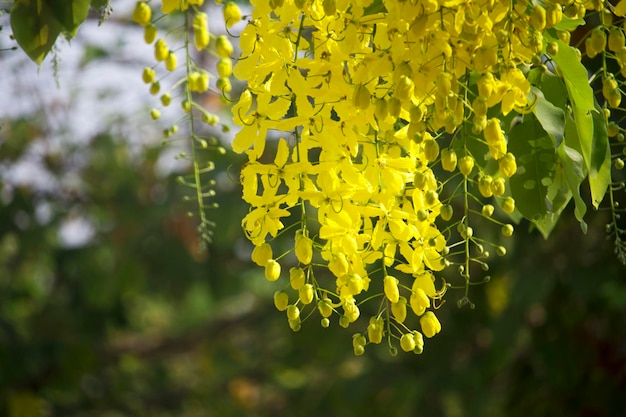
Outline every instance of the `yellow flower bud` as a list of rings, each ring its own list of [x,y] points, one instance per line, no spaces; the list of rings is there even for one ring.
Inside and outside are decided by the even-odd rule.
[[[562,5],[555,3],[547,3],[546,6],[546,19],[545,24],[546,28],[551,28],[555,26],[561,22],[562,18]]]
[[[321,316],[325,318],[327,318],[331,316],[333,311],[332,304],[330,299],[326,297],[325,297],[318,301],[317,306]]]
[[[507,224],[503,226],[501,230],[501,234],[506,237],[510,237],[514,233],[514,229],[512,225],[511,224]]]
[[[312,285],[307,283],[307,284],[303,285],[298,291],[299,291],[299,296],[300,300],[304,305],[308,305],[309,304],[313,301],[314,295],[314,289]]]
[[[413,97],[415,85],[412,79],[407,76],[401,75],[399,79],[395,86],[394,93],[394,97],[395,97],[402,102],[410,100]]]
[[[407,314],[407,300],[404,296],[399,296],[398,302],[392,303],[391,308],[392,314],[394,318],[398,323],[402,323],[405,321]]]
[[[161,114],[158,109],[152,109],[150,113],[151,118],[154,120],[156,120],[160,118]]]
[[[260,245],[256,246],[255,247],[252,252],[251,258],[253,262],[259,266],[265,266],[266,264],[273,256],[272,249],[269,243],[265,242]]]
[[[400,345],[403,351],[408,352],[412,351],[415,349],[416,345],[414,337],[412,333],[406,333],[401,336],[400,341]]]
[[[336,0],[323,0],[323,9],[326,16],[333,16],[336,12]]]
[[[459,160],[458,165],[459,170],[465,177],[469,176],[473,169],[475,163],[474,158],[470,155],[466,155]]]
[[[168,93],[164,93],[160,98],[160,100],[163,106],[168,106],[171,102],[171,95]],[[265,263],[261,264],[264,265],[264,264]]]
[[[226,57],[227,58],[220,58],[217,63],[216,69],[219,76],[219,77],[224,78],[230,77],[232,73],[232,61],[230,58]]]
[[[595,27],[591,32],[589,39],[589,44],[593,50],[597,53],[604,51],[606,46],[607,38],[604,29],[600,27]]]
[[[417,354],[421,354],[423,351],[424,342],[423,340],[423,336],[420,332],[416,331],[412,331],[415,342],[416,345],[413,351]]]
[[[348,321],[348,323],[352,323],[356,321],[360,315],[360,311],[356,304],[355,300],[353,298],[349,298],[344,300],[343,304],[344,316]]]
[[[145,26],[144,33],[144,39],[145,43],[150,44],[156,39],[157,31],[156,27],[151,24],[149,24]]]
[[[216,50],[219,56],[223,58],[230,57],[233,53],[234,49],[232,44],[228,38],[224,35],[220,35],[216,40]]]
[[[216,87],[225,93],[229,93],[232,89],[232,85],[229,78],[219,78],[216,82]]]
[[[439,321],[433,312],[427,311],[420,319],[420,325],[422,329],[422,333],[427,337],[430,338],[441,331],[441,325]]]
[[[478,180],[478,186],[480,194],[484,197],[487,198],[491,197],[493,194],[492,188],[491,187],[493,182],[493,178],[488,175],[484,175],[486,176],[481,176]]]
[[[235,2],[229,1],[224,5],[223,12],[223,17],[226,27],[229,28],[241,21],[242,17],[242,13],[239,7]]]
[[[529,19],[530,24],[537,30],[543,30],[546,26],[546,9],[540,5],[535,5],[533,9]]]
[[[209,45],[210,39],[210,33],[208,29],[208,18],[206,13],[202,12],[197,12],[194,17],[193,21],[194,37],[194,43],[197,50],[201,50],[205,48]]]
[[[159,62],[164,61],[167,57],[169,53],[169,50],[164,40],[162,39],[158,39],[155,44],[155,59]]]
[[[484,217],[488,218],[492,216],[494,212],[494,206],[490,204],[487,204],[483,206],[481,212]]]
[[[515,209],[515,200],[511,197],[506,197],[502,202],[502,208],[505,213],[512,214]]]
[[[144,83],[148,84],[153,82],[156,76],[156,72],[152,68],[148,67],[144,67],[142,75],[142,79]]]
[[[443,170],[450,172],[452,172],[456,169],[457,163],[457,156],[454,150],[450,148],[447,148],[441,151],[441,162]]]
[[[452,218],[453,214],[453,207],[450,205],[445,205],[441,207],[440,212],[440,216],[444,221],[448,221]]]
[[[410,300],[410,305],[413,311],[417,316],[421,316],[425,312],[426,308],[430,307],[430,300],[422,288],[414,288],[411,295]]]
[[[371,95],[368,89],[362,84],[357,84],[353,91],[352,102],[353,106],[362,110],[367,109],[370,103]]]
[[[175,70],[177,65],[177,58],[174,52],[170,50],[165,60],[165,66],[167,70],[171,72]]]
[[[298,290],[304,286],[306,278],[305,274],[303,269],[299,267],[292,267],[290,270],[290,285],[294,290]]]
[[[614,52],[617,52],[621,50],[621,48],[625,46],[625,38],[624,33],[620,27],[613,26],[609,31],[608,42],[608,49]]]
[[[295,253],[298,260],[301,264],[307,265],[311,262],[313,254],[313,241],[307,236],[306,236],[302,230],[297,230],[295,237]]]
[[[384,291],[385,295],[390,302],[394,303],[398,302],[399,298],[399,292],[398,283],[399,283],[398,279],[392,276],[388,275],[384,277]]]
[[[505,190],[505,179],[501,177],[494,179],[490,187],[493,195],[496,196],[500,196],[504,194]]]
[[[426,140],[425,140],[423,144],[424,148],[424,156],[428,162],[434,162],[437,158],[439,154],[439,146],[435,139],[430,139]]]
[[[160,89],[160,84],[158,81],[152,83],[149,90],[150,94],[155,95],[159,93]]]
[[[517,170],[516,160],[514,155],[512,153],[508,153],[498,160],[499,168],[500,171],[505,177],[509,178],[515,174]]]
[[[282,291],[276,291],[273,298],[275,307],[280,311],[285,311],[287,308],[289,304],[289,299],[288,294]]]
[[[280,276],[281,271],[281,267],[279,263],[275,260],[273,259],[269,259],[265,265],[265,278],[269,281],[277,281]]]
[[[379,317],[372,317],[369,322],[367,329],[368,337],[369,342],[374,344],[378,344],[382,342],[384,333],[384,327],[385,323],[383,319]]]
[[[141,26],[145,26],[149,24],[151,19],[151,7],[145,2],[141,1],[137,2],[134,10],[132,16],[133,21]]]
[[[402,106],[402,104],[398,98],[394,97],[392,97],[389,101],[388,105],[389,111],[390,116],[397,119],[400,115]]]
[[[375,105],[374,114],[376,118],[380,121],[384,120],[387,116],[389,112],[388,105],[387,101],[383,98],[380,98],[375,101]]]
[[[299,308],[295,305],[289,305],[286,309],[288,319],[291,321],[295,321],[299,319],[300,319],[300,312]]]

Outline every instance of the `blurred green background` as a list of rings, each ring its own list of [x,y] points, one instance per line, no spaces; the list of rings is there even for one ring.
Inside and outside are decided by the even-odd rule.
[[[301,332],[292,333],[283,314],[274,310],[271,296],[282,284],[266,282],[262,270],[248,261],[251,247],[243,237],[240,222],[247,209],[234,182],[241,159],[229,153],[218,160],[214,176],[220,208],[209,213],[217,224],[212,245],[201,252],[196,219],[186,214],[196,208],[184,198],[188,191],[175,181],[188,167],[162,170],[162,164],[174,159],[169,146],[162,146],[158,131],[146,129],[149,139],[138,146],[127,128],[144,122],[137,114],[124,115],[78,140],[62,142],[62,146],[49,146],[52,113],[48,106],[37,106],[19,116],[0,115],[0,415],[15,417],[56,416],[70,417],[165,416],[429,416],[438,417],[483,416],[622,416],[626,411],[626,269],[618,263],[603,228],[609,214],[602,211],[588,214],[589,232],[585,236],[569,210],[548,241],[522,223],[507,244],[508,254],[491,262],[490,283],[470,288],[475,309],[455,307],[463,291],[449,291],[446,304],[438,311],[444,330],[426,344],[424,354],[390,356],[385,346],[367,346],[365,356],[352,355],[351,334],[366,327],[367,313],[354,328],[342,329],[334,322],[324,330],[315,316],[304,322]],[[85,48],[81,66],[111,57],[100,48]],[[32,181],[17,181],[15,173],[18,167],[29,170]],[[56,121],[55,132],[63,131],[68,120]],[[626,201],[623,191],[618,197],[623,206]]]

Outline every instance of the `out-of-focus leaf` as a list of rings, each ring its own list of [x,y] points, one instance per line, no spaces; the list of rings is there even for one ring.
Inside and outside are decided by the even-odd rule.
[[[90,5],[90,0],[45,0],[54,16],[63,27],[68,32],[74,37],[80,25],[84,22],[87,17]]]
[[[607,130],[607,122],[602,111],[596,101],[596,111],[592,113],[593,123],[593,135],[591,141],[591,156],[588,175],[592,199],[592,203],[597,209],[605,196],[607,188],[611,181],[611,158],[609,142]]]
[[[54,16],[47,3],[42,0],[17,0],[14,4],[10,14],[10,21],[13,34],[18,44],[33,61],[39,65],[54,45],[58,36],[62,29],[62,26]]]

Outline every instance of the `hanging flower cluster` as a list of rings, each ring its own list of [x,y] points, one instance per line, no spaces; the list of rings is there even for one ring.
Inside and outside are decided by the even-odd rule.
[[[149,90],[152,95],[160,95],[160,102],[163,107],[169,106],[173,99],[177,97],[185,116],[183,120],[188,126],[188,133],[191,138],[191,154],[189,158],[193,167],[193,173],[190,179],[181,177],[180,181],[194,189],[199,210],[200,220],[199,230],[204,241],[210,241],[213,223],[206,215],[206,210],[215,207],[217,203],[209,203],[208,199],[214,195],[214,191],[207,187],[212,185],[211,180],[206,185],[202,175],[213,170],[213,163],[202,162],[199,153],[206,150],[223,154],[225,150],[214,137],[203,137],[201,130],[202,125],[216,126],[220,123],[219,116],[206,109],[199,98],[205,94],[227,95],[232,89],[230,81],[233,65],[230,57],[233,53],[233,45],[226,35],[215,36],[210,33],[207,13],[202,10],[205,0],[163,0],[160,8],[161,14],[157,19],[153,19],[151,4],[156,2],[137,1],[132,17],[135,22],[144,28],[144,41],[154,46],[155,65],[144,68],[142,76],[144,82],[150,86]],[[230,2],[224,5],[224,20],[227,26],[241,19],[241,12],[234,3]],[[196,58],[208,53],[217,58],[214,71],[209,72],[196,62]],[[168,23],[179,23],[178,28],[161,35],[155,23],[163,17],[169,17]],[[161,94],[161,80],[172,75],[176,80],[170,83],[172,89]],[[165,137],[172,137],[178,133],[179,123],[173,123],[164,132]],[[161,111],[154,107],[149,114],[155,120],[161,118]],[[162,62],[166,74],[158,78],[158,72]]]
[[[241,173],[244,199],[252,208],[241,224],[255,248],[252,257],[271,282],[286,277],[290,283],[275,294],[275,307],[286,312],[291,329],[299,330],[304,310],[318,310],[326,327],[333,313],[339,316],[339,324],[345,327],[358,320],[362,301],[380,297],[378,312],[370,318],[366,333],[353,336],[354,353],[361,354],[366,344],[387,341],[393,353],[396,339],[404,351],[422,352],[424,337],[431,338],[442,329],[435,313],[448,286],[438,272],[454,263],[465,280],[465,296],[459,304],[467,303],[470,269],[474,262],[487,270],[485,244],[492,245],[501,256],[507,249],[475,236],[470,221],[478,215],[501,225],[502,236],[512,236],[513,226],[494,219],[494,205],[480,202],[493,197],[505,214],[516,212],[516,202],[508,190],[509,179],[518,171],[516,155],[509,150],[508,130],[528,114],[549,130],[544,114],[536,111],[541,73],[557,74],[559,47],[572,54],[578,50],[569,46],[570,37],[588,11],[608,13],[613,7],[601,1],[547,0],[543,2],[486,0],[482,1],[440,0],[281,0],[252,1],[253,11],[238,42],[242,52],[234,68],[234,75],[248,84],[233,109],[234,121],[241,127],[232,149],[249,157]],[[293,251],[298,262],[285,274],[280,267],[291,262],[285,253],[274,254],[273,239],[288,230],[295,230]],[[619,107],[621,95],[617,81],[605,76],[603,91],[609,107]],[[586,42],[589,55],[603,51],[606,26],[599,27]],[[608,31],[614,53],[623,48],[623,28],[614,26]],[[539,183],[525,181],[524,188],[542,191],[554,178],[548,176]],[[408,327],[407,310],[419,318],[419,329]],[[452,202],[456,198],[461,199],[462,213],[454,217]],[[270,137],[279,137],[276,146],[266,146]],[[577,117],[563,105],[563,117]],[[579,182],[566,191],[577,195]],[[623,14],[621,1],[616,14]]]

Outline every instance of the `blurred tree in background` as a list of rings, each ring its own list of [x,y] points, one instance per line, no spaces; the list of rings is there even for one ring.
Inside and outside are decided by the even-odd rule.
[[[217,224],[212,245],[201,252],[196,220],[187,216],[191,203],[185,202],[186,190],[176,179],[191,167],[162,172],[159,165],[173,156],[160,143],[159,133],[146,130],[154,138],[139,146],[125,132],[134,119],[122,117],[82,140],[58,147],[47,145],[51,109],[42,107],[18,117],[0,116],[0,414],[12,417],[51,416],[408,416],[620,416],[626,408],[626,286],[624,270],[614,258],[612,245],[603,234],[609,213],[595,212],[585,236],[573,215],[564,215],[548,241],[524,222],[507,249],[509,255],[490,264],[491,283],[471,288],[476,309],[456,308],[453,297],[438,313],[445,327],[420,357],[409,355],[390,356],[384,345],[368,348],[370,354],[356,358],[346,340],[349,332],[332,324],[328,329],[305,321],[302,331],[292,334],[283,315],[276,314],[271,301],[275,287],[263,278],[263,271],[249,261],[251,246],[242,236],[240,221],[246,211],[231,166],[240,166],[242,159],[230,153],[215,162],[219,208],[210,213]],[[42,181],[15,181],[15,171],[29,160],[28,169]],[[107,51],[86,48],[86,65]]]

